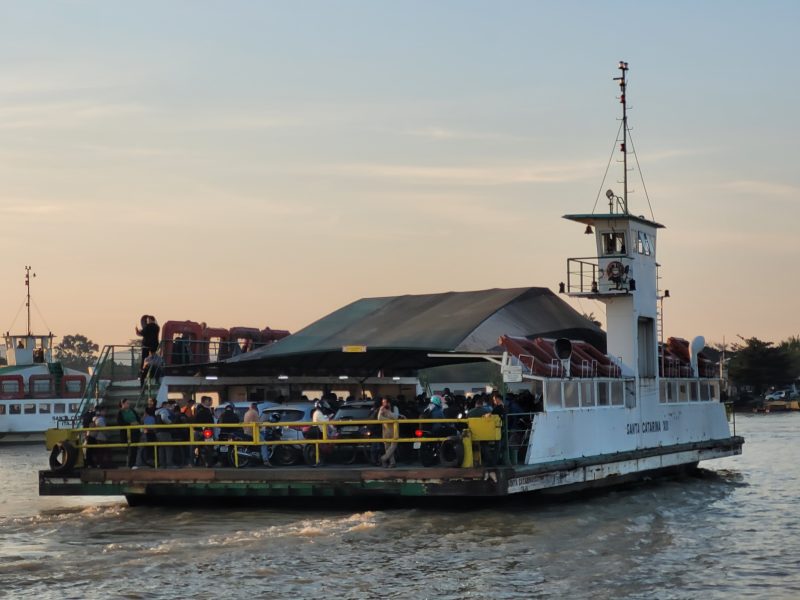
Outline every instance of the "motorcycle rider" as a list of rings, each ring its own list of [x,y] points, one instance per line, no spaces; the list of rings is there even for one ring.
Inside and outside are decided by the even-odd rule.
[[[193,422],[197,424],[214,424],[214,418],[211,409],[212,398],[209,396],[202,396],[201,399],[200,404],[196,405]]]
[[[219,424],[236,424],[240,423],[239,417],[236,412],[233,404],[229,402],[225,406],[223,411],[219,418]],[[221,433],[225,433],[229,435],[238,434],[242,435],[242,429],[230,428],[227,427],[222,429]]]

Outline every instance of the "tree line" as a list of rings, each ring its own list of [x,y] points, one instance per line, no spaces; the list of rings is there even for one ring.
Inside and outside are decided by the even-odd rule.
[[[800,377],[800,336],[791,336],[778,344],[763,341],[756,337],[743,338],[741,343],[736,343],[729,350],[718,344],[715,348],[726,351],[729,381],[738,389],[739,399],[746,401],[750,398],[761,396],[773,387],[779,388],[790,386]]]

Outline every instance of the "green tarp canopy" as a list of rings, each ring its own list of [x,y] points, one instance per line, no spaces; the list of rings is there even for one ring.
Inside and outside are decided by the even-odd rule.
[[[221,365],[225,374],[257,374],[375,376],[379,371],[385,376],[415,374],[418,369],[461,362],[466,359],[428,357],[429,353],[484,353],[496,350],[500,335],[535,337],[565,337],[585,340],[604,350],[605,338],[603,331],[546,288],[528,287],[360,299],[339,309],[276,343],[229,359]]]

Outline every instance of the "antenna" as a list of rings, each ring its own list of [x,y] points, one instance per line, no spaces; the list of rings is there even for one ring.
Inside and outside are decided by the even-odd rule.
[[[26,295],[27,321],[27,335],[30,336],[31,334],[31,325],[30,302],[30,282],[32,266],[25,266],[26,273],[25,277]],[[31,276],[36,277],[35,272]]]
[[[620,102],[622,105],[622,123],[623,139],[620,146],[620,150],[623,155],[623,183],[624,187],[623,194],[623,206],[624,214],[628,214],[628,180],[627,157],[627,134],[628,130],[627,123],[626,82],[626,73],[628,69],[628,62],[620,61],[618,67],[621,72],[620,76],[613,79],[619,82],[620,90]]]

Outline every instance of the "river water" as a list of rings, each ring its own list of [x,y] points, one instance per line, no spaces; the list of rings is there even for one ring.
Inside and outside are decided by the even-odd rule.
[[[121,598],[248,597],[297,598],[659,598],[800,598],[800,506],[797,499],[800,477],[800,414],[738,416],[736,432],[747,437],[743,455],[706,463],[705,475],[542,503],[478,504],[457,509],[412,507],[368,510],[303,510],[296,508],[130,508],[120,499],[37,497],[37,470],[46,466],[46,452],[39,446],[0,447],[0,598]]]

